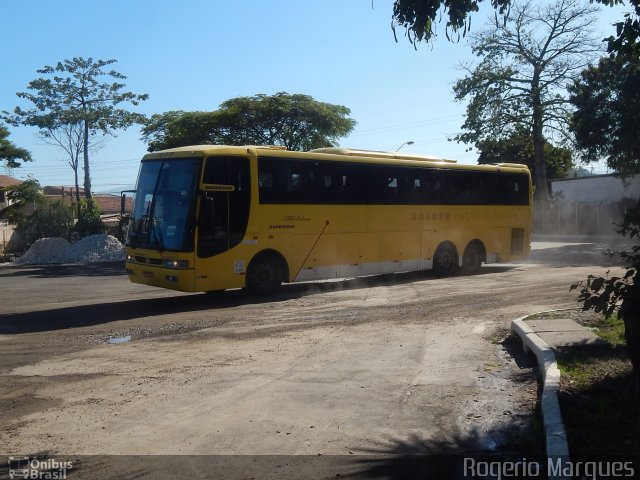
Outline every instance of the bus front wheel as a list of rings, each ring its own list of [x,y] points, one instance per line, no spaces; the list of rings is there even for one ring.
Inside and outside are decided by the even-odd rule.
[[[273,294],[280,288],[282,281],[282,270],[278,261],[272,257],[268,256],[264,256],[253,260],[249,266],[246,275],[246,287],[249,292],[255,295],[261,296],[265,296]]]
[[[458,257],[455,247],[449,243],[443,243],[437,248],[433,258],[433,270],[436,275],[441,276],[447,276],[455,273],[457,269]]]

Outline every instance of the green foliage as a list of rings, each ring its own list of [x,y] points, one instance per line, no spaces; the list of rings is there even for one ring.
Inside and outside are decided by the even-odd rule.
[[[572,104],[577,108],[572,117],[572,127],[575,133],[577,146],[585,152],[585,158],[587,162],[600,160],[606,158],[609,167],[623,176],[629,176],[640,172],[640,50],[636,50],[635,56],[620,53],[614,56],[601,59],[598,65],[586,69],[570,88]]]
[[[617,34],[606,39],[608,43],[608,52],[636,58],[640,55],[640,19],[640,0],[631,0],[625,3],[634,8],[633,13],[626,13],[623,20],[614,24]],[[622,3],[621,0],[600,0],[601,3],[611,5]]]
[[[49,200],[42,194],[38,180],[29,179],[18,185],[8,187],[7,197],[11,200],[12,204],[6,209],[5,218],[13,224],[27,246],[41,238],[52,237],[61,237],[68,238],[74,219],[72,206],[59,200]]]
[[[37,180],[30,178],[20,184],[6,187],[7,196],[11,204],[8,208],[8,213],[22,209],[30,205],[35,205],[43,202],[45,198],[42,193],[40,185]]]
[[[201,144],[254,145],[284,145],[290,150],[305,150],[336,145],[338,138],[345,136],[353,130],[356,122],[348,117],[350,110],[343,106],[320,102],[307,95],[280,92],[274,95],[256,95],[252,97],[239,97],[228,100],[221,104],[218,110],[211,112],[193,112],[173,111],[155,115],[150,118],[143,129],[143,140],[148,142],[150,151],[181,146]]]
[[[17,229],[25,238],[28,244],[32,243],[36,240],[41,238],[60,237],[68,239],[74,220],[73,209],[69,204],[65,204],[62,200],[47,200],[33,211],[22,223],[17,225]]]
[[[607,271],[605,277],[592,275],[588,276],[585,285],[582,281],[572,285],[570,289],[575,289],[581,286],[583,287],[577,300],[582,303],[584,310],[593,310],[598,313],[602,313],[605,317],[610,318],[619,306],[619,302],[633,286],[636,274],[636,269],[630,267],[622,277],[613,276],[609,278],[609,271]]]
[[[80,201],[78,212],[78,220],[73,230],[73,232],[81,238],[91,235],[104,233],[107,231],[107,227],[101,219],[101,211],[94,199],[89,199]]]
[[[13,116],[4,111],[4,118],[12,124],[37,127],[45,140],[64,149],[69,156],[69,162],[77,173],[79,151],[83,153],[85,178],[84,183],[85,193],[90,199],[91,191],[89,156],[92,138],[98,135],[112,135],[115,130],[127,128],[135,123],[142,123],[144,116],[119,107],[122,103],[136,105],[148,98],[147,94],[139,95],[121,90],[126,86],[121,82],[126,76],[107,68],[117,60],[95,61],[91,58],[74,57],[36,71],[44,76],[31,81],[28,85],[28,92],[18,92],[17,96],[30,102],[34,108],[24,110],[19,106],[15,108]]]
[[[25,149],[17,147],[10,141],[8,140],[9,132],[7,128],[0,124],[0,162],[4,163],[8,169],[20,167],[21,163],[17,160],[32,161],[30,152]]]
[[[456,38],[460,38],[460,29],[463,37],[471,27],[471,19],[468,14],[479,11],[479,4],[483,0],[460,0],[456,1],[430,0],[395,0],[393,8],[393,15],[392,28],[395,36],[396,32],[395,27],[400,26],[405,28],[407,37],[414,47],[421,41],[430,41],[435,34],[434,27],[438,19],[442,17],[447,18],[445,33],[450,40],[449,30],[458,34]],[[511,0],[491,0],[491,5],[502,15],[507,15]]]
[[[7,187],[7,196],[13,203],[4,211],[4,218],[16,226],[16,230],[22,237],[27,246],[41,238],[54,237],[60,237],[69,239],[72,233],[79,238],[95,234],[104,233],[108,230],[100,217],[100,210],[94,199],[81,201],[77,210],[78,219],[74,226],[74,205],[62,200],[51,200],[43,195],[38,181],[34,179],[29,179],[18,185]]]
[[[478,164],[507,163],[519,163],[527,165],[532,172],[534,180],[536,176],[536,170],[533,139],[529,132],[518,131],[506,138],[497,140],[493,139],[488,139],[478,142],[477,146],[479,153]],[[569,171],[573,166],[571,151],[567,148],[557,147],[545,140],[544,155],[548,177],[553,179],[566,177]]]
[[[471,28],[471,14],[479,11],[479,4],[484,0],[395,0],[393,6],[392,29],[397,42],[396,27],[400,26],[405,28],[407,37],[415,48],[420,41],[430,42],[435,35],[435,24],[442,18],[447,18],[445,33],[448,40],[459,39],[461,29],[463,38]],[[635,16],[626,14],[624,20],[615,24],[618,34],[607,39],[610,52],[632,49],[637,49],[638,41],[640,34],[640,24],[638,20],[640,13],[640,0],[631,0],[627,2],[620,0],[595,0],[603,5],[612,6],[627,3],[635,8]],[[491,0],[490,2],[496,13],[502,15],[502,21],[506,21],[507,16],[511,15],[510,9],[513,2],[509,0]],[[458,35],[454,37],[449,35],[449,30]]]
[[[204,144],[226,143],[220,140],[220,134],[221,128],[218,112],[196,112],[171,111],[161,114],[153,114],[146,122],[142,130],[143,140],[149,143],[148,150],[153,151],[182,146]]]

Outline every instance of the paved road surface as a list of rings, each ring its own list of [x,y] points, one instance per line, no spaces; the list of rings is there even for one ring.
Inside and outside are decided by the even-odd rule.
[[[603,245],[539,243],[525,263],[484,267],[481,275],[438,278],[423,272],[344,281],[285,286],[280,296],[267,300],[254,299],[237,290],[214,296],[157,290],[128,283],[120,265],[2,268],[0,276],[0,454],[27,455],[45,451],[55,455],[111,454],[340,455],[380,453],[485,452],[508,450],[519,429],[530,420],[535,404],[535,381],[529,364],[518,363],[500,343],[512,318],[538,311],[576,306],[569,284],[601,270],[611,261],[602,254]]]

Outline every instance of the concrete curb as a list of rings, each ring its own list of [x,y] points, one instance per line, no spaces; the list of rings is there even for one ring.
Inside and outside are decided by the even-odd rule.
[[[557,365],[555,355],[551,347],[538,336],[524,321],[524,320],[532,315],[527,315],[512,321],[511,330],[521,338],[525,353],[531,351],[535,354],[542,375],[543,387],[541,398],[541,406],[544,427],[547,458],[555,462],[559,461],[564,463],[569,461],[569,452],[566,431],[562,420],[558,397],[560,386],[560,372]],[[548,478],[566,478],[563,476],[552,476],[550,473]]]

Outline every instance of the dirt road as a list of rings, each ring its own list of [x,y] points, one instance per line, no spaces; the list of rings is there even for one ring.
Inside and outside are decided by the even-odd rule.
[[[513,318],[538,311],[576,306],[575,295],[567,286],[609,263],[598,244],[539,244],[526,263],[485,267],[480,275],[439,279],[429,274],[406,274],[337,282],[287,285],[279,296],[263,302],[236,291],[215,296],[178,294],[129,284],[117,266],[75,266],[40,268],[0,269],[0,454],[27,455],[45,451],[57,455],[131,454],[165,454],[336,455],[415,452],[488,451],[509,448],[512,434],[529,420],[535,406],[535,380],[529,365],[518,364],[499,342]]]

